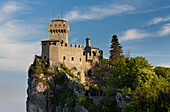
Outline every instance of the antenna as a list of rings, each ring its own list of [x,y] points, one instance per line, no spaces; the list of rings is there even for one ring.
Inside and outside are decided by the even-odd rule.
[[[64,3],[62,3],[61,12],[61,18],[63,18],[64,12]]]
[[[54,7],[53,9],[53,20],[54,18]]]

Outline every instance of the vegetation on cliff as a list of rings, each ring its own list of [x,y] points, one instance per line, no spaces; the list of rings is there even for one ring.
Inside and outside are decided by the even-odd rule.
[[[93,70],[94,70],[93,75],[95,78],[93,79],[95,84],[99,87],[98,91],[100,91],[104,92],[111,98],[112,95],[121,89],[121,91],[120,91],[124,98],[124,101],[126,96],[130,96],[131,97],[128,102],[130,102],[124,105],[123,111],[130,112],[142,112],[146,111],[159,112],[165,112],[170,111],[170,70],[169,68],[161,67],[156,67],[154,68],[145,57],[135,57],[128,59],[122,56],[122,57],[117,58],[114,56],[121,56],[121,52],[116,52],[120,54],[114,54],[111,52],[110,60],[106,59],[102,59],[102,63],[101,64],[94,67]],[[111,112],[112,109],[115,104],[113,97],[111,102],[110,100],[110,107],[108,104],[108,100],[107,103],[102,103],[102,108],[98,111],[101,112]],[[123,48],[119,45],[121,44],[114,44],[112,38],[112,41],[111,50],[113,45],[116,48]],[[102,99],[107,101],[107,98]],[[117,51],[122,51],[118,49]]]
[[[61,112],[67,103],[67,112],[74,112],[75,106],[80,105],[86,108],[90,112],[117,112],[121,111],[128,112],[143,112],[147,111],[156,112],[165,112],[170,111],[170,68],[162,67],[155,67],[150,64],[148,60],[144,57],[137,57],[127,58],[122,55],[123,51],[121,46],[118,41],[116,34],[112,38],[110,55],[110,59],[102,59],[100,64],[96,64],[92,69],[92,74],[93,85],[85,85],[86,91],[86,95],[82,97],[79,97],[74,94],[74,90],[69,88],[66,83],[68,80],[65,74],[67,74],[75,80],[80,81],[81,72],[77,72],[77,79],[74,75],[69,68],[67,68],[64,64],[60,64],[60,68],[64,71],[60,71],[56,66],[50,67],[49,63],[39,57],[35,57],[38,59],[38,64],[36,61],[31,65],[29,70],[29,74],[35,73],[37,77],[35,77],[38,82],[42,82],[47,88],[53,91],[53,95],[51,95],[49,101],[57,106],[61,106]],[[117,93],[121,93],[123,99],[126,103],[120,108],[116,98]],[[97,104],[94,102],[93,96],[96,96],[101,98]],[[53,80],[48,80],[50,76]],[[72,68],[76,71],[77,71],[77,68]]]

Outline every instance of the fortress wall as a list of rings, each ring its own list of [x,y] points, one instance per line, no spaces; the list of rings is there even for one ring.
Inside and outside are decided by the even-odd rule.
[[[83,76],[84,78],[83,63],[84,63],[83,56],[83,46],[79,45],[75,45],[75,47],[72,43],[69,47],[69,44],[65,45],[63,43],[63,45],[59,42],[57,42],[56,45],[51,44],[50,47],[50,60],[54,62],[54,64],[58,64],[59,65],[60,63],[64,63],[67,67],[71,69],[75,67],[76,67],[78,72],[80,71],[81,73],[82,81],[82,83],[84,79]]]
[[[78,69],[76,70],[81,72],[81,81],[84,82],[84,78],[83,63],[84,63],[83,56],[83,47],[79,45],[75,45],[75,47],[72,43],[69,47],[69,45],[67,46],[61,46],[60,51],[60,62],[65,64],[67,67],[71,69],[75,67]],[[65,56],[65,60],[64,58]]]
[[[56,46],[55,44],[51,44],[50,46],[50,48],[49,52],[50,50],[49,54],[50,58],[50,61],[52,61],[56,64],[60,64],[59,63],[60,58],[59,60],[60,57],[59,52],[60,54],[60,45],[61,47],[60,42],[56,42]]]
[[[42,59],[49,60],[49,46],[48,42],[43,42],[42,45]]]

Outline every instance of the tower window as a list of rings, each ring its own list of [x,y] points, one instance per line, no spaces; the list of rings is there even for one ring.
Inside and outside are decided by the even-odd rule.
[[[74,61],[74,57],[72,57],[72,61]]]
[[[63,60],[66,60],[66,58],[67,57],[63,56]]]
[[[59,26],[61,26],[60,23]]]
[[[64,33],[66,33],[66,30],[64,28]]]
[[[49,31],[52,33],[52,30]]]
[[[80,57],[80,61],[81,63],[81,59]]]
[[[55,26],[57,26],[56,23]]]
[[[65,24],[62,25],[65,26]]]
[[[46,56],[44,56],[44,59],[46,59]]]

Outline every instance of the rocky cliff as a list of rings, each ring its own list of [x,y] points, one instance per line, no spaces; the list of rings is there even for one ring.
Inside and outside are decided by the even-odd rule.
[[[43,61],[40,57],[36,56],[33,64],[30,66],[28,74],[28,84],[27,95],[28,95],[26,104],[27,112],[88,112],[85,108],[80,105],[76,106],[76,102],[77,98],[82,97],[85,95],[84,86],[79,83],[79,82],[75,80],[67,73],[62,69],[56,66],[50,66],[50,64],[44,60]]]
[[[49,63],[37,56],[35,56],[35,59],[33,63],[30,67],[28,73],[28,83],[27,96],[28,94],[26,105],[27,112],[94,112],[94,111],[98,112],[102,112],[103,108],[107,110],[107,106],[113,108],[114,111],[119,112],[124,106],[124,104],[127,104],[122,96],[118,91],[116,95],[115,93],[111,93],[109,97],[105,96],[106,92],[102,91],[99,91],[99,90],[92,87],[86,86],[86,87],[79,82],[78,83],[79,80],[74,79],[74,74],[78,74],[79,73],[74,70],[72,71],[63,64],[61,64],[57,66],[53,66],[49,64]],[[105,112],[110,112],[110,110],[109,110]],[[115,101],[116,103],[113,102]]]

